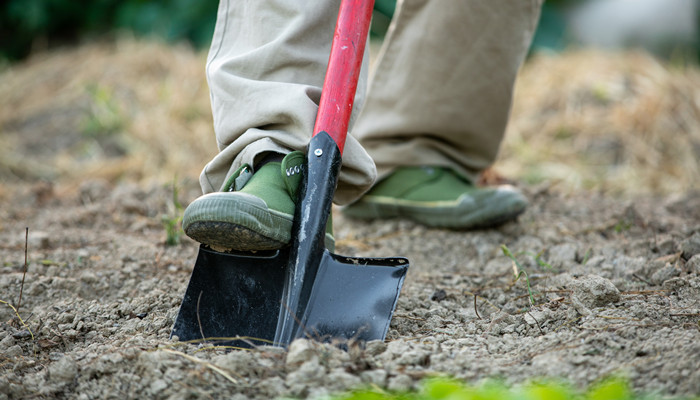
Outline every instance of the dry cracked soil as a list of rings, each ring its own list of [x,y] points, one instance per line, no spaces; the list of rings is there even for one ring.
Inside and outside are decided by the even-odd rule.
[[[172,189],[161,186],[146,189],[134,184],[111,185],[103,181],[87,181],[73,194],[61,194],[49,184],[15,185],[3,197],[0,238],[2,300],[16,304],[21,291],[20,321],[9,306],[0,307],[0,398],[235,398],[317,397],[369,384],[396,390],[415,388],[423,377],[445,374],[472,382],[495,377],[514,384],[541,377],[563,378],[582,388],[607,376],[625,376],[637,391],[663,396],[700,394],[700,196],[696,193],[673,197],[621,201],[595,193],[561,194],[546,186],[523,187],[532,204],[519,220],[496,229],[462,232],[430,229],[402,220],[363,222],[346,219],[335,210],[339,254],[374,256],[406,255],[412,263],[386,341],[350,345],[347,350],[307,340],[297,340],[287,350],[271,347],[230,351],[170,341],[169,334],[196,255],[197,244],[184,238],[178,246],[166,246],[161,216],[168,213]],[[185,204],[197,195],[196,185],[181,193]],[[28,245],[27,274],[23,275],[25,240]],[[527,272],[516,281],[514,267]],[[503,244],[519,263],[503,254]]]
[[[314,398],[365,386],[402,390],[416,388],[425,377],[446,374],[472,383],[495,378],[514,385],[541,378],[563,379],[582,389],[609,376],[624,376],[636,391],[660,398],[700,396],[700,194],[697,177],[700,170],[700,69],[669,67],[643,54],[578,53],[529,59],[519,79],[511,123],[498,166],[526,193],[531,205],[518,220],[493,229],[458,231],[431,229],[403,220],[355,221],[334,210],[338,254],[353,256],[406,256],[411,264],[386,340],[340,347],[309,340],[297,340],[287,349],[263,346],[250,350],[228,350],[170,340],[170,332],[196,258],[198,244],[183,236],[175,246],[167,246],[164,221],[176,222],[184,207],[199,195],[197,172],[215,150],[204,71],[205,56],[190,49],[128,39],[56,50],[0,71],[0,357],[0,399],[49,398],[69,399]]]

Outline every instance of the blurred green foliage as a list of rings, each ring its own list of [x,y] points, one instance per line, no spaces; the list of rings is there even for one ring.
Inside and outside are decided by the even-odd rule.
[[[127,31],[139,36],[155,36],[170,42],[187,41],[200,49],[209,46],[213,32],[219,0],[2,0],[0,4],[0,59],[18,60],[24,58],[34,49],[42,49],[66,43],[73,43],[82,38],[112,35],[116,32]],[[582,0],[545,0],[539,26],[533,41],[532,49],[560,51],[568,45],[565,19],[562,12],[566,7],[577,4]],[[371,32],[374,37],[382,37],[387,29],[396,5],[396,0],[375,0],[375,13]]]
[[[562,7],[565,6],[566,0],[559,0],[557,1],[549,0],[542,5],[541,14],[538,27],[531,46],[531,50],[545,50],[560,51],[564,49],[567,44],[566,23],[562,11]]]
[[[214,27],[219,0],[8,0],[0,3],[0,55],[11,60],[22,59],[35,47],[48,47],[60,44],[74,42],[80,38],[105,35],[124,30],[140,35],[151,35],[161,37],[168,41],[177,41],[186,40],[201,48],[207,46],[211,39]]]
[[[131,32],[139,36],[155,36],[170,42],[188,41],[198,48],[205,48],[210,42],[213,33],[219,0],[8,0],[0,3],[0,57],[11,60],[17,60],[25,57],[34,49],[46,48],[76,41],[86,37],[97,37],[123,31]],[[547,0],[541,24],[542,28],[535,40],[535,47],[547,47],[557,49],[561,48],[564,28],[562,20],[554,9],[558,4],[571,0]],[[373,36],[383,36],[396,6],[396,0],[375,0],[375,20],[372,29]]]
[[[564,382],[554,381],[533,381],[520,386],[512,387],[498,380],[485,381],[482,385],[471,385],[458,380],[443,378],[432,378],[424,380],[417,391],[399,392],[386,391],[377,387],[363,390],[358,390],[330,397],[334,400],[644,400],[658,398],[658,396],[636,395],[630,388],[630,384],[624,379],[614,377],[601,381],[582,392],[577,390],[571,385]]]

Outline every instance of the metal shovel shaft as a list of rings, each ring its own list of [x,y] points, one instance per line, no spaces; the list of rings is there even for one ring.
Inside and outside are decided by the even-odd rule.
[[[373,8],[374,0],[342,0],[340,8],[313,135],[307,151],[307,168],[300,190],[300,201],[296,211],[293,240],[287,272],[285,289],[282,295],[283,308],[287,311],[280,314],[274,342],[286,344],[299,335],[300,324],[306,313],[306,309],[325,249],[323,243],[325,228],[331,209],[341,163],[341,158],[353,105]]]

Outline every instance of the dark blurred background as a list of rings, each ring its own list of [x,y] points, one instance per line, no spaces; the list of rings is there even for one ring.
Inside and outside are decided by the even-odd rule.
[[[0,57],[7,61],[21,60],[34,52],[97,38],[107,38],[126,33],[138,36],[154,36],[169,42],[188,42],[198,49],[206,48],[211,40],[219,0],[5,0],[0,6]],[[539,28],[533,44],[533,50],[559,51],[569,46],[594,46],[606,48],[642,47],[663,58],[683,57],[685,61],[698,62],[700,54],[698,26],[700,19],[700,0],[545,0]],[[376,0],[372,34],[376,39],[385,33],[394,10],[396,0]]]

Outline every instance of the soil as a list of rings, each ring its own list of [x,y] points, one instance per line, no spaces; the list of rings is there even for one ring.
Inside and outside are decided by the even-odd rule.
[[[169,340],[170,332],[197,253],[197,244],[183,236],[175,246],[167,246],[163,220],[174,220],[181,212],[173,200],[173,186],[139,178],[43,180],[29,175],[0,184],[0,399],[35,398],[117,399],[136,398],[205,398],[266,399],[282,397],[314,398],[366,385],[398,390],[416,388],[423,378],[443,374],[474,382],[495,377],[513,385],[540,378],[564,379],[582,389],[609,376],[625,376],[635,391],[663,397],[700,395],[700,191],[684,188],[672,193],[633,195],[590,189],[562,190],[556,182],[518,183],[531,205],[518,220],[493,229],[466,231],[433,230],[404,220],[362,222],[348,219],[334,209],[338,254],[354,256],[406,256],[412,263],[385,342],[352,343],[344,350],[332,345],[299,339],[287,349],[261,347],[251,350],[227,350]],[[194,176],[179,182],[177,198],[185,206],[200,194]],[[28,149],[41,135],[12,136]],[[34,120],[49,136],[51,124]],[[31,126],[32,115],[14,125]],[[518,263],[504,254],[504,248],[511,252]]]
[[[200,397],[273,398],[280,396],[314,397],[368,384],[395,389],[410,389],[425,377],[443,373],[472,381],[496,376],[514,384],[536,377],[562,377],[582,387],[613,374],[627,377],[636,390],[671,395],[700,394],[700,198],[697,193],[679,197],[622,201],[595,194],[562,195],[543,187],[524,187],[532,204],[520,220],[495,229],[467,232],[433,230],[405,221],[357,222],[335,214],[339,254],[376,256],[405,255],[411,260],[411,267],[386,341],[351,347],[348,351],[304,340],[293,343],[288,352],[274,348],[226,351],[169,341],[170,331],[196,255],[197,244],[185,238],[178,246],[166,246],[160,217],[167,212],[171,192],[162,186],[146,190],[128,183],[113,187],[101,181],[85,181],[77,195],[60,195],[47,184],[15,186],[3,196],[2,225],[0,255],[3,261],[0,285],[3,300],[16,304],[24,280],[19,323],[10,307],[0,307],[1,398],[196,398]],[[513,261],[502,253],[501,245],[507,246],[527,273],[535,302],[530,304],[526,278],[514,279]],[[29,227],[27,277],[23,277],[25,228]],[[195,186],[182,196],[190,200],[198,193]]]

